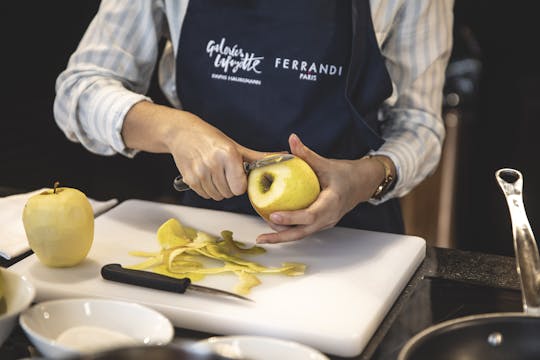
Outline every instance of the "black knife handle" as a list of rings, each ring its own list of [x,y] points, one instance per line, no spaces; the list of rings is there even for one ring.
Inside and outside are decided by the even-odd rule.
[[[190,278],[183,278],[179,279],[155,273],[149,271],[128,269],[124,268],[119,264],[107,264],[102,267],[101,274],[104,279],[129,284],[166,291],[177,293],[184,293],[191,283]]]

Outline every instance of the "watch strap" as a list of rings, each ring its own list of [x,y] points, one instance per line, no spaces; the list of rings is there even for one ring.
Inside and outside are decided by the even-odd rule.
[[[388,192],[392,185],[394,181],[394,176],[392,175],[392,171],[390,165],[385,161],[380,158],[373,155],[368,155],[367,158],[372,159],[378,162],[383,166],[385,174],[382,181],[375,190],[371,197],[372,199],[377,200],[381,200],[384,195]]]

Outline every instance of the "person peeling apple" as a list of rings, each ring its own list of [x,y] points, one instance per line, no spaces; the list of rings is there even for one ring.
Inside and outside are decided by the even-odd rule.
[[[103,1],[66,67],[57,77],[54,113],[56,122],[70,140],[79,142],[90,151],[103,155],[122,154],[131,158],[141,151],[171,154],[184,182],[193,190],[180,193],[182,205],[261,215],[273,230],[258,236],[258,243],[277,243],[298,240],[335,225],[395,233],[404,233],[399,199],[432,173],[438,164],[445,132],[441,116],[444,76],[452,45],[453,0],[428,1],[420,0],[241,0]],[[245,173],[243,163],[261,159],[272,153],[291,153],[296,158],[271,165],[256,177],[255,172]],[[159,71],[159,85],[169,104],[157,104],[146,94],[155,68]]]

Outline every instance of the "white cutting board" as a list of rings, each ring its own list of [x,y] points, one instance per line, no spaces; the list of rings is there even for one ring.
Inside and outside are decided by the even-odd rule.
[[[36,301],[70,297],[101,297],[127,300],[143,304],[162,312],[175,326],[217,334],[244,334],[272,336],[300,342],[330,354],[351,357],[360,354],[392,305],[425,256],[425,242],[422,238],[344,228],[332,228],[300,241],[277,245],[265,245],[267,253],[249,258],[268,266],[280,266],[282,262],[300,262],[307,265],[305,276],[289,277],[282,275],[261,275],[262,284],[252,290],[249,296],[255,303],[196,293],[176,294],[103,280],[100,275],[101,266],[108,263],[135,264],[145,259],[128,255],[131,250],[156,251],[160,249],[155,236],[158,227],[169,218],[177,218],[184,224],[216,235],[225,229],[231,230],[235,239],[252,245],[257,234],[272,231],[259,217],[138,200],[128,200],[96,219],[94,244],[86,260],[78,266],[70,268],[46,268],[33,254],[9,268],[27,276],[37,289]],[[238,279],[234,274],[210,275],[197,284],[231,290]]]

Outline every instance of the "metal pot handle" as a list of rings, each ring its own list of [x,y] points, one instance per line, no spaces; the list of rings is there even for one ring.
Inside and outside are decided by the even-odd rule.
[[[540,316],[540,257],[535,239],[528,220],[524,206],[522,195],[523,181],[523,175],[517,170],[508,168],[504,168],[496,171],[495,177],[505,196],[511,217],[517,271],[520,279],[524,313],[536,316]]]

